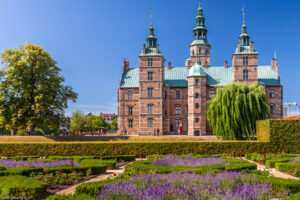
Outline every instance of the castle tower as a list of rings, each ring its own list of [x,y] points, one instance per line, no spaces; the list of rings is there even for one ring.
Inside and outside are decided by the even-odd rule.
[[[165,60],[163,56],[159,50],[159,46],[157,43],[157,39],[154,33],[154,29],[152,23],[149,30],[149,34],[147,38],[147,45],[144,44],[142,52],[139,56],[139,95],[140,93],[139,102],[139,126],[138,135],[149,135],[153,134],[159,129],[161,135],[163,132],[163,125],[162,121],[163,113],[163,97],[164,75],[164,66]]]
[[[244,18],[243,16],[243,23],[240,36],[239,37],[239,41],[238,46],[235,52],[232,57],[233,72],[234,82],[244,82],[248,84],[252,84],[258,80],[258,75],[257,71],[258,63],[258,52],[255,51],[254,46],[254,42],[249,43],[250,37],[247,32],[247,27],[245,23],[245,15],[243,11]]]
[[[202,66],[197,62],[189,69],[188,80],[188,135],[193,136],[207,135],[206,134],[206,100],[207,86],[207,79],[204,67]]]
[[[204,67],[209,67],[210,65],[210,51],[211,47],[207,39],[207,33],[208,31],[205,26],[205,18],[203,14],[203,10],[201,5],[201,1],[200,1],[198,10],[197,11],[197,15],[195,19],[196,24],[194,29],[193,30],[193,36],[194,38],[192,43],[190,46],[190,58],[186,60],[186,67],[190,67],[193,66],[198,60],[198,63]]]

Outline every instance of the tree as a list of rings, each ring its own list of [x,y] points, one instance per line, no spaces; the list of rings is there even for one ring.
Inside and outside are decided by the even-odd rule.
[[[242,84],[231,84],[226,86],[222,88],[218,88],[216,95],[208,104],[207,117],[209,123],[212,128],[215,135],[221,136],[225,139],[244,139],[245,137],[248,139],[254,139],[254,135],[256,128],[256,121],[265,119],[270,117],[270,113],[268,103],[268,99],[266,94],[264,88],[257,83],[253,84],[255,85],[249,86]]]
[[[68,107],[69,100],[75,102],[77,95],[70,86],[63,85],[64,79],[60,74],[60,68],[56,66],[56,61],[49,55],[47,51],[37,45],[27,43],[15,49],[5,49],[3,53],[1,54],[2,62],[5,65],[0,75],[0,114],[4,119],[7,128],[12,130],[13,133],[15,129],[24,129],[29,128],[33,130],[37,127],[47,124],[53,127],[58,127],[62,118],[64,117],[64,109]]]
[[[115,131],[118,130],[118,122],[116,117],[111,123],[110,126],[112,131],[113,130]]]
[[[73,113],[72,114],[70,122],[70,131],[76,132],[80,132],[84,131],[85,127],[84,113],[80,111],[77,111]]]

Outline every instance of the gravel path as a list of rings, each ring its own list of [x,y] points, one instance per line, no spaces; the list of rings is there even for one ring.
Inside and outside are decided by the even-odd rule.
[[[94,178],[90,179],[86,181],[72,186],[57,192],[54,194],[61,194],[65,195],[70,194],[74,194],[75,192],[75,188],[80,185],[84,183],[93,182],[104,180],[111,176],[115,173],[118,175],[124,172],[125,168],[126,165],[124,165],[120,167],[115,169],[108,170],[104,173],[101,174]]]
[[[296,177],[293,176],[286,173],[281,172],[276,170],[275,168],[271,168],[271,169],[266,168],[266,166],[245,158],[243,158],[243,159],[248,161],[257,165],[257,170],[262,171],[269,171],[269,173],[275,177],[280,178],[289,179],[300,180],[300,178]]]

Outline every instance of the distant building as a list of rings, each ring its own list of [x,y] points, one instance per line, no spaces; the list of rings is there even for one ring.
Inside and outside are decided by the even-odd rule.
[[[116,117],[117,119],[117,115],[113,113],[100,113],[100,116],[103,117],[103,118],[106,122],[111,123]]]
[[[129,68],[129,62],[124,59],[124,64],[118,92],[118,120],[119,130],[122,134],[126,130],[128,135],[152,135],[159,130],[159,135],[167,135],[178,134],[178,130],[183,130],[183,134],[192,136],[207,135],[212,134],[212,130],[209,126],[206,117],[207,103],[216,93],[216,88],[224,86],[231,83],[243,83],[251,85],[258,81],[264,88],[269,99],[268,101],[272,118],[282,119],[283,93],[283,88],[280,82],[276,55],[272,58],[271,65],[258,65],[258,53],[254,47],[254,43],[250,42],[250,38],[245,21],[242,26],[237,47],[232,56],[232,66],[229,66],[227,61],[221,66],[210,66],[211,57],[210,54],[211,46],[207,39],[207,34],[208,30],[205,26],[205,19],[201,5],[197,9],[196,24],[193,30],[193,41],[189,47],[190,56],[186,61],[184,67],[172,67],[170,61],[165,68],[165,59],[159,48],[152,24],[147,39],[147,44],[143,46],[141,54],[139,56],[139,68]]]

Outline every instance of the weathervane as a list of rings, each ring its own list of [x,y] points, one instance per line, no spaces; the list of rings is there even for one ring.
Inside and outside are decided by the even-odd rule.
[[[153,20],[152,11],[152,7],[149,12],[150,14],[150,23],[152,27],[153,24]]]
[[[244,5],[242,9],[243,15],[243,23],[245,23],[245,7]]]

